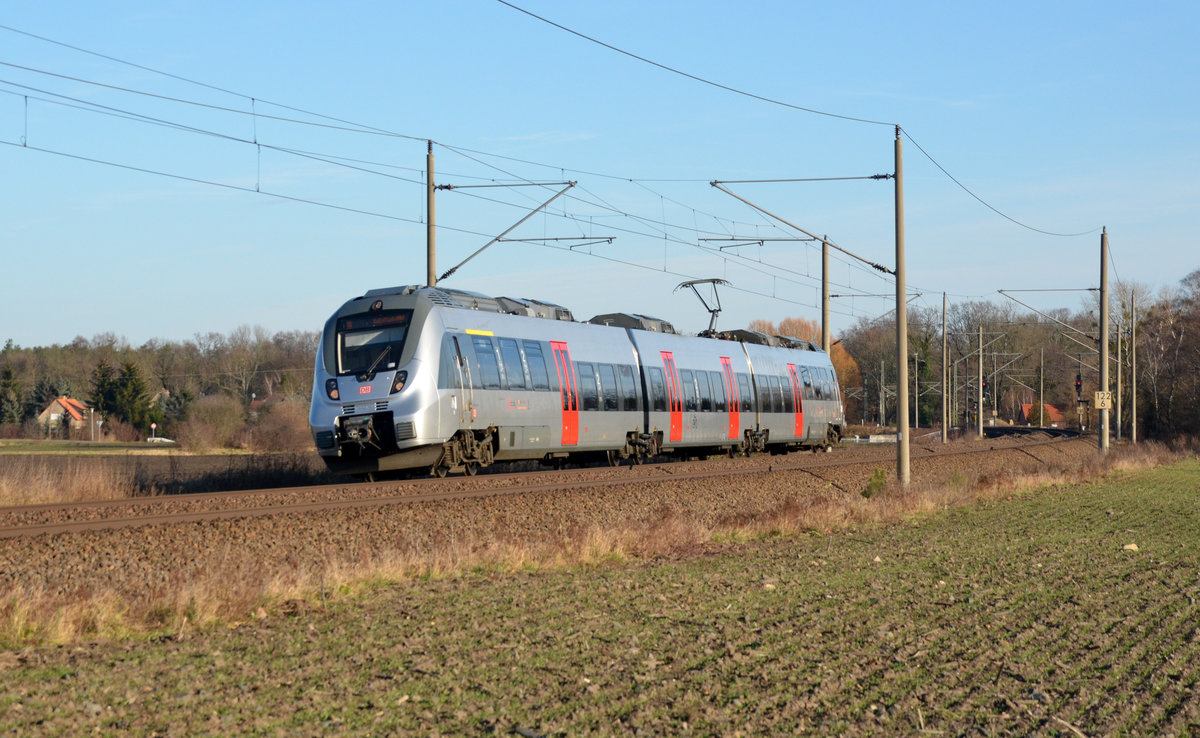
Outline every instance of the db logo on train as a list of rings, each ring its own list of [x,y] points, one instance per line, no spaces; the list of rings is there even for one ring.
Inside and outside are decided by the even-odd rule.
[[[358,394],[363,395],[370,394],[372,390],[372,385],[363,385],[358,388]]]

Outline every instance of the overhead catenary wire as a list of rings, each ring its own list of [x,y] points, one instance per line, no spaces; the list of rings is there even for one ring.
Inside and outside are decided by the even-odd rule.
[[[115,91],[144,95],[153,98],[176,103],[192,104],[241,116],[251,116],[252,120],[261,118],[308,126],[316,125],[323,128],[354,133],[377,133],[409,140],[427,141],[427,137],[402,134],[371,126],[355,123],[342,119],[236,92],[167,72],[59,42],[5,26],[0,25],[1,28],[96,56],[199,86],[240,97],[249,103],[249,110],[218,106],[187,100],[183,98],[161,95],[103,83],[95,83],[100,86]],[[233,140],[298,156],[307,156],[323,162],[343,166],[346,158],[335,155],[318,155],[293,148],[273,146],[260,142],[257,129],[250,140],[204,131],[195,127],[163,121],[159,124],[186,130],[194,129],[193,132],[224,136],[228,140]],[[44,148],[38,150],[100,164],[104,164],[178,179],[251,192],[254,189],[228,185],[207,179],[175,174],[168,172],[107,161],[94,157],[88,157]],[[357,213],[386,217],[407,222],[416,223],[421,221],[408,218],[400,218],[359,208],[339,206],[310,199],[284,195],[280,193],[264,192],[269,196]],[[268,116],[257,110],[260,103],[298,112],[327,120],[335,121],[344,125],[332,126],[281,116]],[[628,181],[651,191],[643,182],[698,182],[704,180],[674,179],[634,178],[598,173],[593,174],[616,180]],[[677,224],[669,223],[663,218],[660,227],[654,227],[658,232],[669,240],[683,245],[696,246],[680,239],[668,237],[664,229],[668,228],[687,229]],[[620,214],[648,224],[652,223],[653,219],[625,212]],[[723,223],[738,223],[736,221],[707,213],[719,226]],[[52,76],[90,84],[90,80],[64,75],[57,75],[51,71]],[[511,157],[498,157],[509,160],[521,162],[536,166],[553,166]],[[442,229],[476,235],[483,235],[467,229],[438,227]],[[350,167],[366,173],[385,175],[364,167]],[[127,115],[149,121],[150,117],[126,111]],[[776,265],[770,264],[760,259],[759,263],[773,269],[785,269]],[[43,70],[37,70],[30,67],[21,67],[35,73],[43,73]],[[416,184],[415,180],[398,177],[396,179]],[[690,207],[673,199],[669,201],[682,207]],[[562,171],[585,171],[559,167],[555,167]],[[482,156],[494,157],[499,155],[477,152]],[[564,212],[558,216],[579,218]],[[375,162],[371,166],[392,166]],[[660,197],[665,202],[667,198],[660,193]],[[95,106],[95,103],[84,103],[89,106]],[[470,151],[459,148],[459,152]],[[690,230],[696,232],[694,224]],[[694,214],[697,209],[691,208]]]
[[[256,111],[256,103],[260,101],[258,98],[230,91],[176,75],[129,62],[105,55],[92,52],[75,47],[68,44],[63,44],[45,39],[41,39],[70,48],[82,51],[96,56],[150,71],[161,74],[174,79],[180,79],[184,81],[224,92],[228,94],[234,95],[242,97],[250,102],[251,107],[250,111],[213,105],[171,96],[166,96],[114,85],[88,80],[81,78],[68,75],[62,75],[19,65],[9,64],[7,65],[11,67],[28,71],[92,85],[113,90],[134,94],[143,95],[148,97],[180,103],[188,104],[233,113],[239,115],[251,115],[256,119],[261,116]],[[423,137],[395,133],[369,126],[351,123],[342,119],[325,116],[296,108],[290,108],[290,106],[279,106],[291,109],[344,123],[345,123],[353,128],[346,128],[342,126],[327,126],[323,124],[315,124],[324,127],[353,132],[361,132],[385,134],[413,140],[428,140]],[[158,119],[129,111],[121,111],[126,115],[136,118],[148,121],[153,121],[169,127],[177,127],[181,130],[192,130],[198,133],[205,133],[227,139],[252,143],[258,146],[257,133],[256,129],[253,139],[249,141],[240,138],[201,129]],[[273,118],[284,122],[295,123],[306,125],[310,125],[311,121],[303,121],[287,118],[268,116],[261,117]],[[318,156],[314,159],[327,163],[354,168],[341,162],[330,160],[336,157],[322,158]],[[75,100],[83,105],[116,111],[116,109],[94,103]],[[637,183],[645,189],[649,189],[633,178],[619,177],[612,175],[602,175],[614,179],[622,180]],[[279,146],[276,150],[285,151],[301,157],[306,155],[293,150],[289,150]],[[382,173],[364,169],[359,170],[382,175]],[[468,156],[482,165],[489,166],[486,163]],[[20,33],[20,32],[5,26],[0,27]],[[672,203],[683,206],[683,204],[671,199]],[[406,181],[416,183],[412,180],[407,180],[403,178],[397,178]],[[278,105],[267,101],[262,101],[269,104]],[[511,173],[505,173],[515,177],[517,175]],[[57,93],[44,93],[58,96]],[[710,216],[716,220],[718,216]],[[515,161],[526,161],[520,160],[512,159]],[[640,180],[643,182],[652,180]],[[459,149],[460,155],[463,150]],[[566,171],[565,167],[561,171]],[[542,166],[551,166],[549,165],[539,165]],[[0,64],[6,64],[1,61]],[[37,38],[43,37],[33,36]]]
[[[1096,233],[1099,229],[1073,233],[1059,233],[1033,227],[1004,213],[980,197],[964,185],[939,163],[899,124],[836,113],[789,103],[716,82],[655,61],[612,45],[533,13],[505,0],[496,0],[501,4],[535,19],[592,43],[658,68],[732,93],[793,110],[821,116],[874,125],[893,126],[912,142],[924,156],[952,181],[973,198],[996,214],[1023,228],[1046,235],[1061,237],[1075,237]]]
[[[783,107],[822,116],[860,123],[893,127],[893,123],[834,113],[813,108],[805,107],[760,95],[716,82],[649,59],[617,47],[562,25],[524,9],[505,0],[496,0],[503,5],[568,33],[615,52],[691,80],[736,94]]]
[[[351,213],[416,224],[420,223],[419,219],[408,218],[278,193],[258,188],[232,184],[96,158],[43,147],[0,141],[6,145],[71,159],[199,184],[254,194]],[[815,307],[812,303],[806,303],[772,294],[736,286],[736,291],[768,298],[787,303]],[[564,249],[572,253],[582,253],[608,261],[641,268],[648,268],[638,263],[614,258],[610,256]],[[489,234],[473,230],[440,225],[440,229],[476,236],[485,237]],[[211,134],[222,138],[249,145],[257,145],[253,141],[220,134]],[[673,275],[693,278],[697,275],[667,269],[659,270],[655,267],[653,271],[662,271]],[[162,123],[192,133],[209,133],[193,127]],[[838,310],[837,314],[853,318],[857,313]],[[696,246],[691,242],[675,239],[677,244],[683,246]],[[134,115],[130,119],[144,120],[146,116]],[[778,279],[778,275],[762,272],[766,276]],[[622,213],[627,216],[637,218],[627,213]]]

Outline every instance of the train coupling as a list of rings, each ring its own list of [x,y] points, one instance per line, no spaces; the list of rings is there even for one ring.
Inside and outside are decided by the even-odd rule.
[[[343,419],[342,428],[346,441],[356,443],[363,447],[369,445],[378,448],[377,437],[373,424],[373,418],[369,415]]]

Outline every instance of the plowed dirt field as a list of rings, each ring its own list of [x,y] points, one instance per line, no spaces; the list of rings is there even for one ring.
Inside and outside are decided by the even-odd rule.
[[[893,734],[1182,735],[1200,732],[1200,462],[1193,460],[1149,471],[1117,473],[1101,483],[1049,488],[975,506],[930,513],[897,524],[705,546],[650,560],[617,559],[595,566],[510,573],[484,570],[443,579],[381,584],[359,596],[292,603],[245,623],[156,639],[0,652],[0,732],[222,734],[231,732],[405,734],[519,733],[525,735],[612,734]]]

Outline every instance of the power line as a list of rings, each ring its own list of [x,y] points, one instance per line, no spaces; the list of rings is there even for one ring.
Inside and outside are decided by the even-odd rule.
[[[965,192],[994,213],[1025,229],[1045,235],[1060,237],[1077,237],[1096,233],[1101,229],[1097,228],[1086,231],[1075,233],[1058,233],[1040,229],[1026,224],[1000,211],[977,195],[951,174],[922,147],[911,135],[908,131],[902,128],[902,132],[908,140],[912,142],[930,162]]]
[[[387,177],[416,184],[424,184],[417,181],[335,161],[336,155],[320,154],[281,147],[166,120],[123,109],[91,102],[32,87],[9,81],[4,82],[13,86],[72,101],[74,105],[55,100],[41,99],[47,103],[117,117],[137,122],[161,126],[185,132],[211,136],[233,142],[256,146],[355,170]],[[215,186],[224,186],[245,191],[252,191],[247,187],[243,188],[157,170],[152,170],[105,160],[96,159],[40,147],[31,147],[35,150],[122,168]],[[685,227],[664,221],[660,222],[613,208],[607,204],[598,205],[579,198],[572,198],[582,203],[611,210],[614,214],[630,218],[648,224],[653,224],[672,229]],[[264,192],[269,195],[320,206],[337,208],[342,210],[381,217],[393,217],[364,210],[332,205],[302,198],[294,198],[276,193]],[[770,268],[795,274],[799,273],[781,266],[764,262],[760,258],[759,263]],[[672,236],[670,240],[680,245],[691,246],[695,245]],[[578,221],[578,217],[564,213],[560,215],[555,213],[556,216]],[[630,181],[648,191],[653,192],[649,187],[633,180],[623,180]],[[496,203],[518,207],[502,201],[489,198],[482,198]],[[776,276],[753,267],[751,271],[756,271],[768,276]],[[495,167],[472,157],[468,157],[484,166]],[[672,199],[671,202],[682,207],[689,207]],[[728,264],[731,260],[723,255],[718,255]],[[377,162],[365,162],[380,166],[388,166]],[[520,179],[515,173],[503,172],[511,176]],[[404,218],[399,219],[406,222],[420,222]],[[627,231],[639,235],[649,236],[650,234]],[[714,219],[719,220],[717,216],[705,213]],[[260,192],[260,188],[256,187],[253,191]],[[783,278],[791,283],[795,280]],[[745,259],[738,254],[737,259]],[[662,235],[667,236],[665,230]]]
[[[212,90],[253,101],[261,102],[275,107],[361,128],[365,131],[373,131],[391,134],[383,129],[368,126],[364,126],[334,117],[254,97],[206,83],[90,50],[31,33],[5,25],[0,24],[1,29],[96,57]]]
[[[609,44],[540,16],[504,0],[497,0],[501,4],[549,25],[610,50],[677,75],[717,88],[740,95],[779,106],[823,116],[850,121],[891,127],[896,124],[845,115],[804,107],[753,93],[709,80],[649,59]]]
[[[897,124],[838,114],[797,105],[759,95],[712,81],[660,63],[614,46],[552,21],[512,4],[506,0],[496,0],[502,4],[535,19],[610,50],[667,71],[723,90],[771,104],[813,114],[856,122],[880,125],[886,125],[898,127],[930,162],[974,199],[998,215],[1023,228],[1046,235],[1062,237],[1074,237],[1095,233],[1098,229],[1076,233],[1058,233],[1040,229],[1028,225],[1004,213],[981,198],[964,185],[939,163],[905,130]]]
[[[97,164],[199,184],[254,194],[260,194],[284,200],[362,215],[415,224],[423,224],[419,220],[354,208],[243,186],[219,182],[95,158],[52,149],[0,140],[0,144],[41,153],[50,154],[79,161]],[[446,230],[483,237],[488,234],[447,226],[438,226]]]
[[[139,96],[243,116],[248,116],[254,119],[262,119],[361,134],[391,137],[425,142],[427,138],[362,127],[356,124],[334,125],[259,113],[253,110],[242,110],[139,90],[109,84],[0,61],[0,65],[23,71]],[[265,102],[246,95],[246,99],[252,102]],[[306,113],[324,118],[318,114]]]
[[[1,24],[0,29],[28,36],[46,42],[118,63],[238,97],[249,101],[251,109],[247,110],[225,107],[108,84],[5,62],[0,64],[32,73],[44,75],[130,94],[139,95],[155,99],[200,107],[241,116],[249,116],[254,120],[260,118],[301,125],[319,127],[356,133],[371,133],[412,140],[426,141],[430,138],[401,134],[374,127],[351,122],[346,120],[250,96],[203,82],[131,62],[26,32]],[[101,112],[106,109],[116,116],[161,125],[183,131],[214,136],[228,140],[278,151],[292,155],[310,158],[334,165],[383,176],[391,176],[384,173],[341,163],[350,159],[333,155],[320,154],[259,143],[256,135],[253,141],[151,117],[129,111],[88,102],[75,100],[86,106],[79,109]],[[45,148],[31,147],[35,150],[81,160],[189,181],[245,191],[258,191],[243,187],[239,187],[201,179],[86,157]],[[324,119],[338,122],[350,127],[325,125],[297,119],[261,114],[255,108],[256,103],[263,103]],[[862,122],[884,124],[879,121],[871,121],[826,113],[785,103],[754,95],[713,83],[630,54],[635,58],[706,83],[765,101],[804,111]],[[284,199],[378,217],[389,218],[406,222],[417,223],[421,221],[378,213],[269,192],[262,193]],[[645,182],[687,182],[704,180],[634,178],[591,172],[592,175],[636,184],[651,192],[655,192],[641,183]],[[650,225],[656,223],[653,219],[618,210],[607,206],[614,213]],[[483,152],[472,152],[484,156],[500,158],[536,166],[551,167],[550,165]],[[757,262],[773,269],[799,274],[784,267],[764,262],[761,259]],[[670,237],[664,230],[662,236],[680,244],[700,248],[695,245],[674,237]],[[658,222],[663,228],[686,229],[686,227],[664,221]],[[461,155],[470,150],[438,144]],[[579,217],[565,212],[554,216],[580,221]],[[481,165],[505,171],[474,157],[466,156]],[[448,230],[483,236],[468,230],[440,226]],[[703,213],[718,223],[722,223],[722,218],[710,213]],[[43,93],[67,99],[75,99],[42,90]],[[369,163],[375,166],[391,166],[376,162],[364,162],[359,159],[359,163]],[[585,200],[572,197],[576,201],[598,207],[595,203],[589,203]],[[392,178],[408,182],[416,183],[416,181],[394,176]],[[682,207],[689,207],[672,199],[672,203]],[[506,171],[505,173],[517,179],[524,179]],[[761,272],[778,279],[778,275]],[[725,218],[725,222],[738,223]],[[697,228],[693,228],[693,232],[702,232]],[[564,171],[568,171],[561,167],[554,167]],[[12,83],[15,87],[25,86]],[[659,197],[666,199],[660,192]],[[744,259],[740,254],[737,258]],[[730,259],[724,259],[728,264]],[[638,234],[648,236],[651,234]]]

